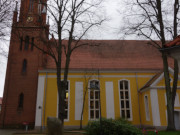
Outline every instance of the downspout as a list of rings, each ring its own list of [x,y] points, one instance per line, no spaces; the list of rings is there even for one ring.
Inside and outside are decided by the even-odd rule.
[[[46,102],[47,88],[47,71],[46,73],[46,77],[45,86],[45,90],[44,101],[44,105],[43,109],[44,107],[43,112],[44,110],[43,115],[44,113],[43,118],[43,130],[45,127],[45,116],[46,106]]]
[[[140,92],[139,94],[138,80],[137,73],[135,73],[136,81],[137,90],[138,98],[138,104],[139,116],[140,124],[140,128],[142,128],[141,114],[140,109],[140,105],[139,96]]]

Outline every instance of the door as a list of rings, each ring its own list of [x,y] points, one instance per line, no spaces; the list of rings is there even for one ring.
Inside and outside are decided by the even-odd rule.
[[[174,118],[175,126],[177,130],[180,130],[180,112],[176,111],[174,111]]]

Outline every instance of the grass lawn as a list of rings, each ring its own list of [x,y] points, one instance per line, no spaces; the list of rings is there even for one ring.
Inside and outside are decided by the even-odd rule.
[[[180,131],[172,132],[160,131],[159,130],[158,135],[180,135]],[[25,132],[23,133],[16,133],[13,135],[47,135],[44,133],[29,133],[31,132],[27,133],[29,132]],[[64,135],[85,135],[87,134],[76,132],[65,132]],[[148,131],[148,133],[146,134],[143,135],[155,135],[157,134],[153,131]]]
[[[38,133],[39,134],[32,133],[34,134],[29,133],[31,134],[27,133],[21,133],[19,134],[12,134],[15,135],[48,135],[46,134],[40,134]],[[64,135],[84,135],[86,134],[76,133],[64,133]]]
[[[14,133],[13,135],[46,135],[46,133],[36,132],[22,132],[18,133]],[[85,132],[81,132],[73,131],[75,132],[71,131],[65,131],[64,135],[86,135]]]
[[[159,135],[180,135],[180,131],[172,132],[163,131],[159,131],[158,134]],[[146,135],[156,135],[156,133],[152,131],[148,131],[148,134]]]

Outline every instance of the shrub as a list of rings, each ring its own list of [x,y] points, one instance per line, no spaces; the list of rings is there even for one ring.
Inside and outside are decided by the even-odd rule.
[[[106,135],[142,135],[142,132],[137,128],[132,125],[127,121],[123,119],[121,119],[115,120],[102,118],[100,123],[100,120],[96,121],[93,121],[89,122],[86,128],[86,131],[88,135],[101,135],[99,134]]]

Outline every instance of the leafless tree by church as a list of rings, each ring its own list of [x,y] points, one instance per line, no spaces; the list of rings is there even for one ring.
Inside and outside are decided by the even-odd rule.
[[[136,35],[136,36],[141,38],[150,40],[151,42],[150,44],[159,50],[161,51],[162,56],[164,68],[164,74],[166,87],[167,105],[167,109],[168,123],[167,130],[175,130],[174,119],[174,104],[177,86],[178,74],[179,73],[178,69],[178,65],[176,60],[174,60],[174,73],[173,88],[171,88],[170,83],[170,77],[168,69],[168,54],[165,52],[160,50],[162,50],[165,46],[165,44],[169,41],[167,40],[175,39],[180,31],[180,24],[179,19],[180,15],[179,10],[179,0],[168,0],[164,1],[160,0],[137,0],[127,1],[125,0],[126,4],[126,10],[124,15],[125,25],[120,29],[123,30],[125,36],[132,35]],[[158,39],[161,42],[157,42]]]

